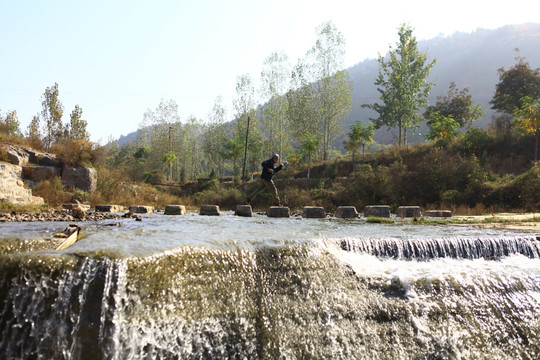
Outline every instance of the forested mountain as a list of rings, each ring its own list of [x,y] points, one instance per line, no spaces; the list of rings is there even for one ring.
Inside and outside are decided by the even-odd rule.
[[[455,82],[458,89],[468,88],[474,102],[481,105],[485,113],[484,118],[476,122],[474,126],[485,127],[491,120],[492,112],[489,102],[493,96],[498,78],[497,70],[502,67],[507,69],[515,64],[517,56],[524,57],[530,64],[532,68],[540,67],[540,24],[529,23],[518,25],[509,25],[493,30],[479,29],[471,33],[456,33],[448,37],[440,36],[432,39],[418,42],[420,50],[428,53],[428,58],[438,60],[427,80],[435,84],[430,94],[429,103],[434,104],[437,96],[443,96],[447,94],[450,83]],[[378,73],[379,65],[376,59],[366,59],[348,69],[349,75],[353,82],[352,114],[345,120],[343,127],[344,133],[334,144],[340,148],[345,135],[349,130],[350,125],[359,119],[367,121],[376,115],[373,111],[361,107],[362,105],[377,102],[379,96],[374,82]],[[378,143],[394,143],[393,132],[383,128],[376,132],[375,138]],[[136,139],[136,132],[121,137],[118,141],[120,145]],[[410,137],[410,141],[423,141],[423,136]],[[394,48],[396,44],[387,44]],[[519,49],[519,53],[514,50]]]
[[[447,94],[450,83],[454,81],[459,89],[467,87],[475,103],[480,104],[485,112],[484,118],[476,122],[474,126],[485,127],[491,120],[492,112],[489,102],[492,98],[495,91],[495,86],[499,79],[497,69],[503,67],[507,69],[515,64],[516,56],[524,57],[533,68],[540,67],[540,24],[524,24],[520,25],[510,25],[493,30],[479,29],[472,33],[457,33],[448,37],[439,37],[429,40],[419,42],[419,50],[427,52],[430,59],[437,58],[437,63],[433,68],[428,80],[435,84],[430,94],[429,103],[434,104],[437,96],[443,96]],[[378,99],[379,95],[375,86],[373,85],[378,73],[379,66],[376,59],[367,59],[348,69],[354,84],[352,115],[345,121],[344,128],[346,133],[350,125],[359,119],[367,120],[377,114],[368,109],[361,108],[362,104],[375,103]],[[393,143],[392,135],[383,128],[377,132],[376,138],[377,142]],[[519,54],[514,50],[519,48]]]

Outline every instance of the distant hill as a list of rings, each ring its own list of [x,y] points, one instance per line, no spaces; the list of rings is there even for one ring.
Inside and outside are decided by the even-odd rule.
[[[471,33],[459,33],[446,37],[442,36],[428,40],[419,42],[420,51],[427,52],[430,59],[437,58],[437,63],[433,68],[428,80],[435,84],[429,99],[430,104],[434,104],[437,96],[446,96],[450,82],[454,81],[459,89],[468,87],[474,102],[481,105],[486,112],[484,118],[475,123],[474,126],[485,127],[490,122],[493,112],[490,108],[489,102],[493,96],[498,78],[497,70],[502,67],[507,69],[515,64],[516,48],[520,49],[519,56],[525,57],[533,68],[540,67],[540,24],[529,23],[518,25],[509,25],[493,30],[479,29]],[[368,104],[378,101],[378,93],[374,84],[378,71],[379,66],[376,59],[367,59],[347,69],[354,86],[352,103],[353,107],[351,115],[343,124],[344,133],[335,143],[340,149],[345,134],[356,120],[361,119],[367,122],[369,118],[377,116],[372,110],[360,108],[362,104]],[[377,131],[376,140],[383,143],[394,143],[393,135],[384,128]],[[117,141],[121,144],[136,140],[137,134],[134,132],[122,137]],[[416,140],[420,142],[424,138],[417,135]],[[396,47],[394,42],[391,47]]]

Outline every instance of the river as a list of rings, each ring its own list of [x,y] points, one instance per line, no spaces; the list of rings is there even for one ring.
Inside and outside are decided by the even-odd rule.
[[[359,220],[241,217],[226,212],[220,217],[201,216],[191,213],[183,216],[145,215],[140,223],[132,219],[79,223],[84,232],[81,240],[65,250],[54,251],[60,240],[51,240],[52,235],[65,227],[67,223],[41,222],[0,224],[0,358],[11,359],[473,359],[538,359],[540,354],[540,243],[538,234],[524,231],[488,229],[470,226],[399,224],[370,224]]]

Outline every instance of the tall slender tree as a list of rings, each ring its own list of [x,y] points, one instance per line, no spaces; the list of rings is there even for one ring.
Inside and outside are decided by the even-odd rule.
[[[62,119],[64,108],[59,98],[59,93],[58,84],[56,83],[51,87],[47,87],[43,95],[42,102],[42,118],[44,122],[44,142],[47,150],[50,150],[50,148],[53,144],[61,139],[63,135],[63,128]]]
[[[427,105],[427,97],[433,85],[426,80],[436,60],[428,61],[427,53],[423,53],[418,50],[417,40],[413,35],[413,28],[404,24],[398,30],[399,40],[394,51],[391,47],[387,59],[383,56],[378,57],[379,73],[375,83],[380,94],[380,103],[362,105],[378,113],[378,117],[371,119],[378,128],[385,126],[389,128],[398,128],[397,144],[401,146],[407,144],[407,131],[416,129],[422,118],[418,114],[419,110]]]
[[[87,130],[87,121],[82,119],[82,108],[77,104],[74,109],[70,115],[70,122],[68,131],[69,135],[69,139],[74,140],[82,140],[89,141],[90,136]]]

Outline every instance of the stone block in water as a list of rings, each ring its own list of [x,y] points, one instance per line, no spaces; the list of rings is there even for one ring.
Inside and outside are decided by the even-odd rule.
[[[245,217],[252,217],[253,215],[251,205],[236,205],[235,214],[235,215]]]
[[[354,218],[358,217],[358,213],[355,207],[353,206],[339,206],[336,210],[336,215],[334,215],[338,218]]]
[[[452,217],[452,212],[449,210],[427,210],[424,212],[424,216],[427,217]]]
[[[389,218],[391,213],[390,211],[390,207],[387,205],[369,205],[364,208],[364,216],[367,217],[380,217]]]
[[[419,206],[400,206],[396,211],[396,215],[400,217],[407,218],[417,218],[422,216]]]
[[[286,217],[290,217],[290,211],[289,207],[277,206],[271,206],[268,211],[268,217],[274,217],[279,218]]]
[[[129,212],[132,213],[142,213],[140,214],[153,213],[154,211],[154,207],[150,206],[137,205],[133,205],[129,207]]]
[[[322,207],[309,206],[305,206],[303,209],[303,217],[306,218],[325,218],[326,214],[324,208]]]
[[[184,205],[166,205],[164,214],[167,215],[183,215],[186,213],[186,209]]]
[[[124,207],[120,205],[96,205],[95,207],[95,211],[98,212],[122,212],[124,209]]]
[[[215,205],[202,205],[199,213],[200,215],[211,216],[218,216],[220,215],[219,206]]]

